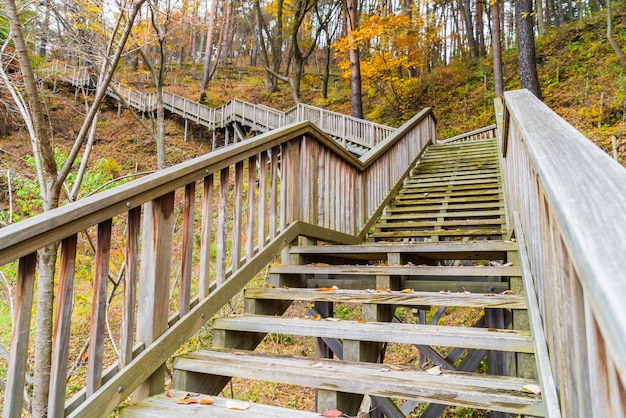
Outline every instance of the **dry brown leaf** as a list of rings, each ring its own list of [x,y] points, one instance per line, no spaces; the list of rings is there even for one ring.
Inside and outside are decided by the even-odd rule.
[[[207,395],[200,399],[200,404],[203,405],[210,405],[214,403],[212,397]]]
[[[232,352],[233,355],[238,355],[240,356],[247,355],[247,353],[239,351]]]
[[[228,409],[233,410],[245,410],[250,408],[251,404],[248,402],[239,401],[231,400],[226,400],[225,405]]]
[[[516,294],[511,290],[506,290],[501,293],[503,295],[511,295]]]
[[[173,394],[172,393],[168,391],[167,393],[166,391],[166,397],[171,398],[173,397]]]
[[[334,287],[325,287],[317,288],[316,290],[320,292],[331,292],[337,290],[336,286],[332,286]]]
[[[340,320],[340,318],[332,317],[328,317],[324,319],[327,321],[334,322],[339,322]]]
[[[488,328],[487,330],[490,332],[498,332],[498,329],[496,328]]]
[[[536,395],[541,395],[541,389],[539,385],[531,384],[527,385],[522,386],[522,389],[527,392],[532,393],[533,393]]]
[[[404,370],[404,367],[399,366],[391,364],[387,365],[391,370],[398,371]]]
[[[280,287],[282,288],[281,289],[287,290],[290,288],[288,286],[284,285]]]
[[[503,263],[502,267],[508,267],[513,266],[514,263],[513,262],[509,262],[504,264]]]
[[[324,364],[320,362],[311,362],[310,365],[311,367],[316,368],[323,368],[324,366]]]
[[[195,399],[191,399],[191,398],[196,395],[189,394],[185,394],[187,395],[182,395],[178,397],[175,401],[175,403],[180,404],[195,404],[199,402],[199,401]]]
[[[327,263],[312,263],[309,265],[314,266],[324,267],[328,267],[331,265]]]
[[[321,315],[317,314],[316,314],[311,317],[311,320],[315,321],[319,321],[321,319]]]
[[[402,293],[410,293],[414,292],[414,289],[408,288],[406,288],[402,290]]]
[[[360,323],[364,323],[368,322],[364,319],[362,318],[357,321]]]
[[[426,370],[427,373],[431,375],[441,375],[443,372],[441,366],[435,366],[431,368]]]
[[[331,410],[328,410],[323,413],[322,416],[328,418],[335,418],[342,417],[343,415],[342,411],[335,409]]]

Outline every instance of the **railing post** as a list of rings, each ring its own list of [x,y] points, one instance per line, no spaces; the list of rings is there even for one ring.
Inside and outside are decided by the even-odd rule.
[[[20,418],[22,414],[26,366],[28,357],[28,348],[35,276],[37,253],[32,253],[20,259],[18,269],[18,278],[16,288],[14,314],[11,340],[10,355],[7,376],[7,384],[4,396],[3,418]]]
[[[144,205],[144,220],[143,225],[141,269],[139,289],[137,321],[139,325],[137,331],[137,342],[144,343],[147,347],[166,330],[168,325],[170,276],[174,214],[174,192],[171,192]],[[165,367],[164,363],[153,375],[136,390],[134,399],[139,400],[162,392],[164,388]]]

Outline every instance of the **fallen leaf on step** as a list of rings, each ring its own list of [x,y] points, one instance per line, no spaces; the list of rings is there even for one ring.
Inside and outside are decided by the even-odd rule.
[[[311,362],[310,365],[311,367],[316,368],[323,368],[324,366],[324,364],[320,362]]]
[[[358,320],[359,323],[366,323],[367,321],[366,320],[361,318],[361,319]]]
[[[166,391],[166,397],[171,398],[173,397],[172,393],[168,391],[167,393]]]
[[[502,267],[508,267],[513,266],[514,263],[513,262],[509,262],[504,264],[503,263]]]
[[[321,319],[321,315],[317,314],[316,314],[311,317],[311,320],[315,321],[319,321]]]
[[[247,354],[248,353],[237,351],[236,351],[231,354],[235,355],[239,355],[242,356]]]
[[[180,404],[195,404],[200,402],[196,399],[192,399],[192,397],[197,396],[196,394],[191,394],[187,393],[189,394],[182,395],[178,397],[175,401],[175,403]]]
[[[332,317],[328,317],[324,319],[327,321],[334,322],[336,322],[340,321],[340,318]]]
[[[228,409],[233,410],[245,410],[250,408],[251,407],[250,403],[246,402],[230,400],[225,401],[225,405]]]
[[[318,288],[315,290],[322,292],[330,292],[340,289],[336,286],[331,286],[333,287],[324,287]]]
[[[287,290],[290,288],[284,285],[280,287],[282,288],[281,289]]]
[[[212,397],[207,395],[200,399],[200,404],[205,405],[209,405],[214,403]]]
[[[313,263],[309,264],[312,266],[327,267],[331,265],[327,263],[326,263]]]
[[[439,293],[444,294],[449,294],[450,293],[449,289],[448,291],[439,291]]]
[[[328,410],[323,413],[322,416],[328,418],[335,418],[342,417],[343,415],[342,411],[335,409],[331,410]]]
[[[441,366],[435,366],[431,368],[426,370],[427,373],[431,375],[441,375],[443,372],[441,368]]]
[[[492,261],[488,264],[491,266],[497,267],[502,266],[502,264],[496,261]]]
[[[411,293],[415,290],[414,289],[408,288],[404,289],[403,288],[402,293]]]
[[[388,368],[395,371],[400,371],[406,369],[403,367],[391,364],[390,364],[386,366],[388,367]]]
[[[540,386],[533,384],[528,384],[530,385],[526,385],[522,386],[522,389],[527,392],[532,393],[536,394],[534,395],[539,395],[541,394],[541,390]]]
[[[506,290],[500,293],[503,295],[509,295],[516,294],[513,291],[509,290]]]

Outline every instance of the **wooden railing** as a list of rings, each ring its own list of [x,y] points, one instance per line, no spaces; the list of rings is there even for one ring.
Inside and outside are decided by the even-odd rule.
[[[497,125],[493,124],[482,128],[459,135],[445,139],[436,141],[438,144],[442,144],[456,142],[461,142],[474,141],[486,139],[492,139],[496,137],[496,129]]]
[[[221,107],[211,108],[172,93],[164,92],[164,107],[169,111],[208,128],[210,130],[223,129],[235,122],[245,126],[256,132],[266,132],[295,122],[310,121],[338,141],[346,148],[360,156],[381,142],[396,129],[390,127],[304,104],[299,104],[285,113],[270,107],[246,102],[238,99],[233,99]],[[155,111],[156,105],[156,93],[146,93],[124,85],[113,80],[107,94],[117,100],[123,100],[130,106],[142,113]],[[44,70],[76,86],[83,86],[90,83],[88,69],[74,67],[62,62],[55,60]]]
[[[284,248],[301,235],[332,242],[359,243],[427,145],[435,139],[434,118],[428,108],[358,159],[309,122],[294,124],[211,153],[13,225],[0,229],[0,267],[16,265],[17,283],[15,311],[3,418],[20,417],[28,362],[28,348],[37,252],[46,245],[60,243],[60,249],[53,359],[48,417],[103,417],[134,392],[140,397],[164,390],[164,362]],[[67,375],[70,353],[71,314],[76,272],[93,256],[93,299],[90,314],[88,365],[83,390],[66,403]],[[125,268],[124,294],[119,319],[108,323],[119,339],[119,358],[107,361],[103,358],[107,321],[107,285],[111,272]],[[95,242],[95,257],[85,246],[80,234],[88,234]],[[126,259],[113,266],[111,255]],[[172,266],[177,259],[180,267],[174,272]]]
[[[499,120],[502,145],[502,164],[509,217],[519,219],[516,234],[524,239],[530,272],[536,293],[551,371],[554,376],[561,410],[564,417],[584,416],[605,417],[626,417],[626,270],[624,266],[626,251],[626,170],[553,112],[529,92],[525,90],[504,93],[505,109]]]

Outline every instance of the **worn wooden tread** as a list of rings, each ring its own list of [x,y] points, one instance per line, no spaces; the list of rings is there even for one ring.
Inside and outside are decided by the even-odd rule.
[[[373,238],[404,238],[438,236],[469,236],[473,237],[478,236],[493,236],[506,234],[508,230],[500,228],[495,228],[491,229],[438,229],[419,231],[407,231],[407,230],[388,232],[375,232],[368,235]]]
[[[269,272],[275,274],[342,275],[372,275],[435,276],[454,277],[458,276],[467,277],[477,277],[498,276],[496,277],[520,276],[520,270],[518,266],[486,266],[482,267],[474,266],[393,266],[367,265],[340,265],[314,264],[312,265],[274,266],[270,267]]]
[[[488,293],[501,293],[510,289],[509,284],[494,277],[466,277],[442,278],[438,281],[429,276],[425,281],[423,278],[415,279],[407,279],[402,281],[401,287],[411,289],[422,292],[466,292],[487,294]],[[340,277],[326,278],[314,277],[309,279],[307,283],[308,288],[318,289],[317,288],[337,286],[342,289],[360,290],[376,288],[376,276],[370,276],[360,277],[356,276],[344,276]]]
[[[212,329],[217,330],[269,333],[360,341],[387,342],[402,344],[425,345],[448,347],[459,347],[475,349],[487,349],[500,351],[534,353],[534,345],[529,331],[503,330],[469,327],[422,325],[391,322],[362,322],[332,319],[326,320],[316,320],[294,317],[281,317],[262,315],[244,315],[241,316],[215,318]]]
[[[322,291],[314,289],[272,287],[268,288],[245,289],[244,298],[249,299],[294,300],[351,303],[370,303],[409,306],[447,306],[487,308],[526,309],[525,297],[514,294],[474,293],[466,292],[450,293],[446,292],[392,291],[358,290],[338,289],[330,291]]]
[[[448,204],[445,209],[451,211],[456,210],[463,211],[467,211],[471,209],[480,209],[503,208],[503,202],[496,201],[498,202],[475,203],[457,204]],[[440,210],[442,205],[422,206],[416,206],[406,205],[408,206],[394,207],[390,207],[386,208],[386,212],[398,212],[417,211]]]
[[[488,175],[496,173],[500,176],[500,170],[496,167],[491,168],[479,170],[465,170],[447,171],[440,173],[424,173],[420,172],[417,168],[412,171],[409,176],[409,179],[414,179],[418,180],[422,179],[443,178],[450,178],[458,176],[482,175]]]
[[[290,247],[290,253],[295,254],[361,254],[381,256],[385,256],[390,253],[444,253],[448,254],[457,252],[462,253],[500,252],[517,251],[517,243],[510,241],[484,241],[460,242],[415,243],[405,244],[369,244],[347,245],[330,245],[320,246],[316,245],[302,246],[294,246]]]
[[[442,217],[445,219],[450,218],[463,218],[486,217],[498,217],[504,215],[504,209],[492,210],[485,210],[450,212],[440,213],[438,208],[437,211],[420,213],[410,212],[403,213],[401,212],[392,215],[386,214],[381,216],[381,220],[395,220],[428,219]]]
[[[445,371],[440,375],[432,375],[420,369],[407,367],[397,370],[384,364],[360,363],[335,360],[318,360],[310,358],[270,356],[239,350],[235,352],[228,350],[212,350],[210,351],[198,351],[178,358],[173,366],[177,369],[199,373],[245,378],[317,388],[327,390],[424,401],[537,416],[544,416],[544,407],[540,397],[524,391],[522,386],[538,383],[534,380],[459,372]]]
[[[395,199],[407,196],[426,198],[462,197],[491,195],[498,194],[502,195],[502,190],[499,186],[498,188],[476,189],[460,190],[450,189],[434,192],[426,192],[414,191],[407,189],[402,189]]]
[[[472,184],[459,185],[451,184],[446,184],[438,186],[423,186],[419,184],[411,185],[405,185],[402,190],[407,192],[416,193],[428,193],[432,192],[455,191],[494,189],[498,189],[502,186],[500,182],[480,182],[482,183]]]
[[[491,184],[500,185],[500,180],[496,177],[491,178],[487,179],[482,178],[478,179],[457,179],[453,178],[448,180],[440,181],[427,181],[407,182],[403,185],[407,189],[431,187],[446,187],[457,188],[460,186],[478,185]]]
[[[469,219],[459,220],[431,221],[415,221],[393,222],[383,222],[376,224],[376,227],[382,229],[412,228],[435,227],[463,226],[490,225],[506,225],[506,220],[499,218],[494,219]]]
[[[270,418],[319,418],[320,414],[312,412],[278,407],[248,402],[249,408],[244,410],[229,409],[226,405],[228,399],[212,396],[213,404],[209,405],[191,404],[178,404],[174,401],[180,396],[184,396],[189,392],[171,390],[165,393],[154,396],[130,406],[122,408],[119,413],[120,418],[155,418],[184,417],[189,416],[201,418],[230,418],[247,417]],[[199,394],[192,399],[200,399],[206,395]]]
[[[444,182],[454,180],[472,180],[483,179],[500,178],[501,176],[499,170],[492,170],[487,172],[481,173],[477,173],[473,171],[466,173],[459,173],[455,172],[441,175],[442,176],[436,177],[429,175],[416,175],[410,174],[406,182],[409,183],[414,183],[426,181],[433,182]]]

